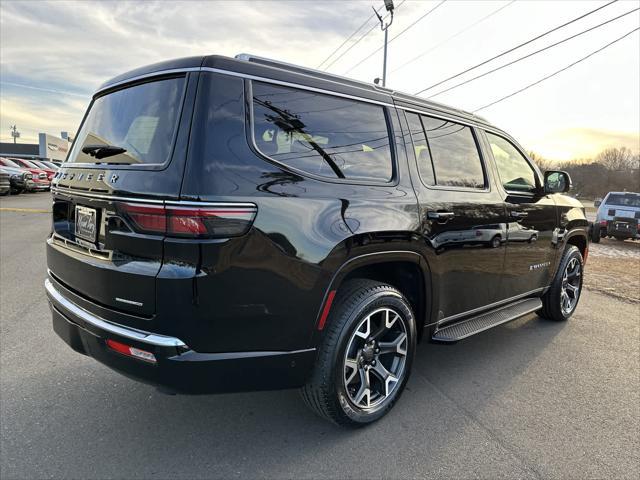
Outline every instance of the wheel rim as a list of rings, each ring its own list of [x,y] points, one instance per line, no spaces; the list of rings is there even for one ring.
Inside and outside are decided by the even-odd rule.
[[[394,309],[386,307],[376,310],[364,318],[352,334],[347,347],[344,360],[343,377],[344,386],[350,401],[359,408],[366,409],[377,407],[392,395],[404,377],[407,353],[408,337],[404,318]]]
[[[562,280],[561,299],[560,298],[562,312],[566,315],[572,313],[576,306],[580,295],[581,285],[581,265],[577,258],[572,258],[568,263],[564,271]]]

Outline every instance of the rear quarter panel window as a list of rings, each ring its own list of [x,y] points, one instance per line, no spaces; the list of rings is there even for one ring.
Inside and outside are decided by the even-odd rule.
[[[414,113],[407,113],[407,119],[413,143],[415,156],[418,166],[419,174],[423,182],[427,185],[435,185],[435,179],[431,153],[427,142],[425,130],[419,115]]]
[[[388,126],[384,108],[381,106],[308,91],[273,85],[260,82],[252,82],[253,101],[253,134],[256,145],[260,152],[270,158],[285,165],[310,174],[331,179],[383,182],[389,182],[393,175],[393,167]]]

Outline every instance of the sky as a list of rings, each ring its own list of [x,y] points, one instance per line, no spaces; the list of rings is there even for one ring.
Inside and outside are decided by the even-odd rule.
[[[58,135],[63,131],[76,132],[93,91],[105,80],[139,66],[177,57],[211,54],[232,56],[244,52],[316,68],[372,14],[371,6],[380,7],[383,1],[265,1],[179,2],[159,1],[119,2],[15,1],[1,0],[0,5],[0,140],[11,141],[9,126],[17,124],[23,142],[37,142],[38,131]],[[604,148],[624,146],[640,152],[640,36],[638,31],[573,67],[517,95],[477,113],[512,134],[528,150],[557,161],[593,157]],[[463,1],[395,0],[396,12],[389,34],[387,87],[413,94],[608,2],[571,0]],[[471,111],[516,91],[578,60],[640,26],[640,15],[639,10],[553,48],[433,98],[440,102]],[[591,15],[421,95],[428,96],[639,7],[639,0],[620,0]],[[383,45],[383,32],[375,28],[327,69],[331,72],[369,82],[382,75],[382,50],[357,66],[359,62]],[[376,22],[371,18],[366,27],[331,58],[337,57]],[[425,51],[421,57],[404,65]]]

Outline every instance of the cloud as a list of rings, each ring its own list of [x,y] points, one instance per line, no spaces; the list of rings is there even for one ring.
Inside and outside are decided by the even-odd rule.
[[[551,131],[542,138],[538,139],[533,143],[542,147],[535,152],[549,159],[562,161],[580,158],[593,158],[604,149],[614,147],[627,147],[635,153],[640,153],[640,132],[613,131],[601,129],[578,127]]]
[[[371,15],[371,2],[363,1],[224,1],[220,2],[170,1],[115,2],[111,1],[0,1],[0,86],[2,98],[0,138],[10,140],[8,126],[17,122],[25,141],[32,131],[76,129],[84,109],[77,104],[88,103],[92,92],[104,81],[129,70],[166,59],[194,55],[252,53],[314,68]],[[640,56],[636,35],[588,61],[483,113],[533,149],[558,158],[582,156],[617,138],[615,132],[633,132],[638,130],[638,63]],[[481,29],[472,29],[437,48],[441,40],[496,9],[497,3],[459,0],[445,4],[389,46],[390,70],[429,48],[430,53],[399,73],[390,73],[389,86],[413,92],[533,36],[594,7],[588,2],[555,2],[550,17],[548,7],[536,2],[517,2],[484,22]],[[631,16],[545,54],[443,95],[444,102],[472,109],[526,84],[611,40],[618,32],[635,26],[638,17]],[[339,74],[381,46],[382,33],[371,19],[372,32],[330,69]],[[436,1],[406,1],[397,10],[391,33],[393,38],[435,6]],[[351,72],[358,78],[368,80],[380,75],[381,51]],[[617,2],[590,19],[591,25],[629,9],[624,2]],[[593,129],[592,135],[566,131],[581,125]],[[622,142],[634,142],[623,134]]]
[[[243,51],[302,64],[309,64],[308,47],[311,42],[328,52],[360,24],[363,15],[369,15],[369,6],[359,2],[322,3],[300,2],[117,2],[2,2],[0,20],[2,111],[2,140],[7,141],[9,124],[22,123],[23,140],[33,138],[28,132],[37,132],[56,125],[55,133],[67,122],[75,129],[83,113],[75,108],[71,97],[85,97],[88,101],[92,92],[107,79],[134,68],[170,58],[217,53],[232,56]],[[56,104],[45,108],[52,116],[45,119],[42,104]],[[33,95],[36,90],[50,95]]]

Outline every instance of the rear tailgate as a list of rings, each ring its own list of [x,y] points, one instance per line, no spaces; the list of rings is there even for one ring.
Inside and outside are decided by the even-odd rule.
[[[162,264],[162,236],[141,235],[131,231],[118,213],[116,200],[104,198],[83,196],[58,188],[54,194],[53,215],[53,233],[48,242],[48,267],[53,277],[78,294],[98,304],[127,312],[149,317],[155,313],[155,278]]]
[[[83,302],[83,308],[112,312],[104,318],[138,328],[149,329],[156,312],[156,277],[162,265],[164,230],[142,234],[126,211],[128,206],[141,204],[162,207],[165,201],[179,199],[197,77],[196,73],[183,73],[126,86],[95,96],[67,160],[56,174],[53,183],[53,217],[52,232],[47,244],[47,260],[51,278]]]

